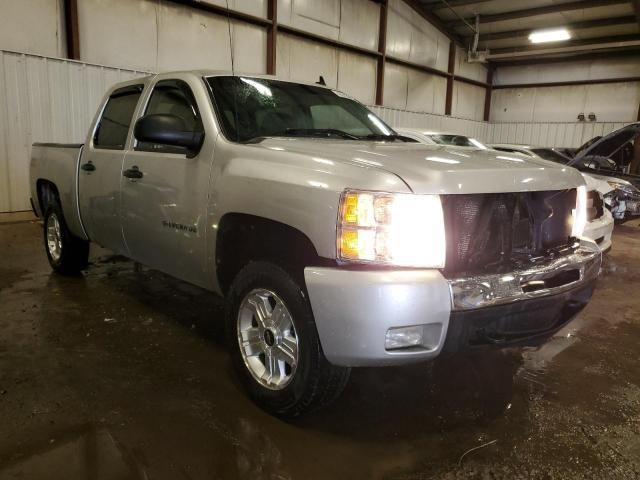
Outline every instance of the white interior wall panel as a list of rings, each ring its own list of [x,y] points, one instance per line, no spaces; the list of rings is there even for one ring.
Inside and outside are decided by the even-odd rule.
[[[640,98],[640,82],[626,82],[624,83],[583,85],[548,87],[495,89],[492,94],[491,121],[496,122],[574,122],[579,113],[595,113],[599,122],[632,122],[636,120]]]
[[[377,50],[380,6],[370,0],[278,0],[278,22],[286,25],[349,44],[372,50]]]
[[[88,62],[109,65],[118,65],[147,70],[156,70],[157,64],[157,25],[158,21],[157,14],[158,1],[154,0],[83,0],[78,2],[78,15],[80,46],[82,59]]]
[[[278,0],[278,22],[287,25],[319,35],[334,39],[338,39],[340,27],[340,0]]]
[[[478,86],[466,83],[455,81],[453,86],[452,109],[452,116],[467,119],[481,121],[484,117],[484,109],[486,89]]]
[[[408,78],[408,82],[406,106],[407,110],[420,111],[424,111],[437,114],[444,114],[446,97],[446,78],[425,73],[414,69],[405,69]]]
[[[172,70],[205,68],[231,70],[230,44],[227,17],[180,6],[163,0],[84,0],[78,3],[81,50],[83,60],[94,63],[125,66],[138,69],[162,72]],[[266,73],[266,29],[231,20],[235,69],[248,73]]]
[[[445,108],[446,86],[446,78],[425,73],[414,69],[391,63],[387,63],[385,67],[383,102],[385,106],[398,109],[404,109],[439,114],[444,114]]]
[[[64,31],[62,0],[0,0],[0,20],[2,24],[0,28],[0,49],[28,52],[48,56],[61,57],[66,54],[66,41]]]
[[[376,90],[376,71],[377,63],[375,59],[349,52],[343,51],[339,51],[338,56],[338,82],[337,86],[338,90],[347,93],[361,102],[366,104],[375,102]]]
[[[376,60],[365,56],[349,52],[308,40],[280,33],[277,44],[277,73],[279,77],[296,81],[317,82],[320,76],[324,78],[327,86],[338,89],[365,103],[372,103],[375,99],[375,88]]]
[[[450,40],[442,33],[418,14],[402,0],[390,0],[388,7],[386,53],[391,56],[439,69],[446,72],[448,67],[448,56]]]
[[[210,69],[231,70],[231,62],[228,18],[226,17],[185,8],[169,2],[164,2],[159,5],[158,16],[158,29],[157,67],[155,71],[187,70],[192,69]],[[233,41],[234,67],[236,71],[246,73],[266,73],[266,50],[267,34],[265,28],[231,20],[231,33]]]
[[[117,82],[143,76],[143,72],[112,68],[32,55],[20,54],[0,50],[0,212],[30,210],[28,174],[31,146],[35,142],[84,142],[87,130],[101,99],[108,87]]]
[[[574,122],[579,113],[595,113],[598,122],[631,122],[637,119],[638,104],[640,103],[640,82],[624,82],[616,83],[528,88],[517,88],[517,84],[546,83],[635,77],[640,76],[640,56],[630,57],[573,61],[543,65],[500,67],[495,71],[494,80],[495,85],[513,85],[514,88],[494,90],[492,96],[491,121],[499,122]]]
[[[370,0],[341,0],[341,19],[339,40],[345,43],[354,45],[373,50],[377,50],[378,44],[379,19],[380,9],[379,4]]]
[[[628,83],[600,84],[589,85],[586,89],[584,112],[587,115],[592,112],[596,114],[597,121],[602,122],[612,122],[621,121],[632,122],[637,120],[640,106],[640,82],[632,82]]]
[[[638,58],[632,57],[626,57],[606,59],[600,59],[547,64],[523,65],[497,68],[494,74],[494,85],[510,85],[517,84],[591,80],[640,76],[640,55]]]
[[[338,79],[338,54],[337,49],[318,43],[284,34],[278,34],[276,61],[276,70],[279,77],[297,81],[316,82],[322,74],[327,86],[337,89]]]
[[[384,74],[383,95],[383,102],[384,106],[397,109],[406,109],[407,105],[408,73],[405,67],[395,64],[387,62],[385,66]]]

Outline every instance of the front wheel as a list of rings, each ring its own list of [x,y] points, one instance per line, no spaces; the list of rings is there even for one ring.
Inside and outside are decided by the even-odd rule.
[[[226,303],[226,322],[228,339],[234,364],[247,391],[257,404],[274,415],[282,417],[295,417],[334,401],[347,384],[350,369],[333,366],[327,360],[322,351],[311,309],[303,289],[284,269],[267,262],[254,262],[242,269],[236,277],[230,289]]]
[[[57,204],[52,204],[47,210],[44,217],[44,238],[45,248],[50,265],[56,272],[65,275],[76,275],[87,266],[89,253],[89,242],[85,240],[75,237],[69,230],[65,222],[60,206]]]

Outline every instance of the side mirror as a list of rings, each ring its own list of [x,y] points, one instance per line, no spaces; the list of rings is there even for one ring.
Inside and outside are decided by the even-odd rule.
[[[190,131],[185,125],[183,119],[177,116],[169,114],[151,114],[141,117],[136,123],[134,129],[134,135],[137,141],[185,148],[194,153],[199,151],[204,139],[204,132],[200,131]]]

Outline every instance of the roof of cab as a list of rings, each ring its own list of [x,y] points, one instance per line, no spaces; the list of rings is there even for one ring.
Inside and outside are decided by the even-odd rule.
[[[318,83],[310,82],[298,81],[290,79],[282,78],[272,75],[234,72],[223,70],[197,69],[195,70],[185,70],[165,72],[153,74],[138,78],[117,83],[112,90],[125,86],[138,84],[140,83],[147,84],[157,77],[168,78],[178,75],[191,75],[202,78],[206,77],[233,76],[256,79],[275,80],[291,83],[305,85],[335,90],[327,85],[322,85]]]

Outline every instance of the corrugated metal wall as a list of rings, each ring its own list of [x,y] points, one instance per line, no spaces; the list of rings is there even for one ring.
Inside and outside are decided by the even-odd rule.
[[[491,124],[489,139],[489,143],[508,143],[525,144],[552,147],[577,147],[596,136],[603,136],[627,124],[623,122],[592,122],[570,123],[495,123]]]
[[[117,82],[146,75],[141,72],[5,51],[0,50],[0,212],[30,210],[28,174],[31,144],[35,142],[84,142],[84,137],[101,99],[108,87]]]

